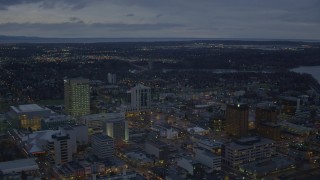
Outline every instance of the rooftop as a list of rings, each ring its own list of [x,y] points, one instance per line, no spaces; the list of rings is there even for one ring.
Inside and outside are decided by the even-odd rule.
[[[9,173],[15,171],[15,172],[19,172],[23,170],[28,170],[37,169],[39,168],[35,160],[36,159],[30,158],[26,159],[22,159],[10,161],[4,162],[0,162],[0,171],[4,173]]]
[[[70,84],[77,83],[84,83],[88,84],[89,83],[89,79],[84,78],[80,77],[76,78],[72,78],[64,79],[64,82],[67,83],[72,83]]]
[[[167,144],[159,140],[155,139],[150,139],[152,140],[148,140],[147,142],[159,148],[163,148],[169,146]]]
[[[95,134],[91,137],[96,138],[97,138],[101,140],[105,140],[105,139],[109,140],[113,140],[114,139],[106,135],[101,133],[96,133],[98,134]]]
[[[56,115],[52,116],[42,119],[46,122],[54,122],[67,121],[71,119],[71,118],[70,116],[62,115]]]
[[[44,108],[43,108],[36,104],[26,104],[24,105],[18,105],[17,107],[13,106],[11,106],[11,110],[12,109],[17,113],[31,112],[36,111],[40,111],[49,110]]]
[[[275,158],[266,160],[257,161],[243,166],[242,168],[246,170],[246,171],[262,174],[266,173],[270,173],[273,171],[277,170],[285,169],[289,167],[294,167],[295,163],[294,161],[284,157],[279,157]]]
[[[257,108],[265,110],[274,111],[278,110],[277,109],[277,106],[275,104],[271,103],[261,103],[257,105]]]
[[[233,104],[228,104],[228,107],[231,107],[241,109],[248,109],[248,105],[245,103],[237,103]]]
[[[244,148],[248,146],[253,146],[253,145],[257,146],[269,144],[273,144],[273,141],[269,139],[264,138],[256,136],[252,136],[254,137],[248,137],[239,139],[234,141],[230,143],[229,144],[230,147],[238,149]]]
[[[98,120],[111,121],[120,121],[125,119],[123,118],[125,118],[123,113],[101,113],[99,114],[93,114],[84,116],[83,115],[80,119],[88,121]]]
[[[142,84],[137,84],[136,86],[131,89],[150,89],[150,87],[145,86]]]

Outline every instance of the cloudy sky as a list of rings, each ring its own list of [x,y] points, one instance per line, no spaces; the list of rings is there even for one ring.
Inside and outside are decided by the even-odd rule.
[[[280,39],[320,39],[320,0],[0,0],[0,35],[56,37],[166,37],[222,38],[247,38]]]

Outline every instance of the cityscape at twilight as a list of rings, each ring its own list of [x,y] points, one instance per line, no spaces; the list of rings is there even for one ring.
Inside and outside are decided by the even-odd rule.
[[[0,180],[216,180],[279,180],[320,179],[320,0],[284,0],[280,1],[224,0],[173,0],[167,1],[139,0],[135,1],[125,0],[0,0]]]

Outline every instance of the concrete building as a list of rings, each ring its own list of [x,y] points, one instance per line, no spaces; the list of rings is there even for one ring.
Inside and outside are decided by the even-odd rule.
[[[145,144],[145,151],[149,154],[153,155],[159,159],[160,160],[165,160],[167,159],[169,154],[168,153],[168,145],[158,140],[148,140]]]
[[[115,139],[115,141],[126,141],[126,143],[129,139],[129,133],[128,126],[128,122],[124,120],[116,120],[112,121],[109,121],[105,122],[104,131],[105,134]]]
[[[253,179],[262,179],[267,176],[269,175],[273,175],[279,173],[295,170],[296,166],[296,164],[294,160],[284,157],[276,157],[274,158],[261,160],[247,164],[241,166],[240,168],[240,172]]]
[[[151,88],[149,87],[147,87],[141,84],[139,84],[134,87],[130,89],[131,99],[131,107],[130,107],[132,111],[149,111],[151,107]]]
[[[39,169],[39,167],[35,160],[36,159],[30,158],[28,159],[22,159],[10,161],[2,162],[0,162],[0,179],[5,178],[6,175],[13,173],[20,173],[23,171],[27,174],[31,175],[32,174],[37,173]],[[10,179],[9,177],[8,179]]]
[[[108,84],[116,84],[117,80],[116,82],[116,74],[114,74],[108,73],[107,77],[108,75],[107,79],[108,77]]]
[[[0,136],[6,133],[7,129],[8,129],[8,124],[7,119],[4,114],[0,114]]]
[[[110,158],[113,156],[114,150],[114,140],[110,137],[101,133],[96,134],[92,135],[92,147],[94,155],[95,155],[100,159]]]
[[[278,96],[279,100],[278,100],[281,105],[281,114],[293,115],[292,116],[296,113],[295,112],[299,111],[301,103],[300,99],[295,97],[287,96]]]
[[[280,138],[280,126],[281,125],[277,124],[277,117],[279,113],[279,112],[276,106],[272,104],[259,104],[256,109],[255,114],[256,112],[255,118],[256,130],[259,135],[264,137],[269,138],[273,140],[279,140]]]
[[[151,165],[155,162],[153,160],[149,158],[144,154],[141,152],[128,152],[130,153],[126,153],[126,156],[128,160],[132,163],[137,166],[142,166]]]
[[[11,106],[9,112],[7,113],[8,119],[9,119],[12,126],[15,127],[23,129],[27,129],[31,128],[33,130],[40,130],[41,128],[41,119],[48,117],[54,114],[52,112],[50,109],[41,107],[39,105],[35,104],[27,104],[25,105]]]
[[[72,155],[75,148],[73,145],[74,145],[74,143],[75,139],[70,138],[70,135],[68,134],[64,134],[58,133],[60,134],[54,134],[50,140],[48,140],[47,146],[47,150],[49,157],[51,163],[56,165],[60,165],[72,161]]]
[[[89,79],[79,78],[75,78],[71,79],[64,79],[64,93],[65,107],[65,111],[70,115],[74,117],[77,117],[90,114],[90,92]]]
[[[248,135],[248,122],[249,112],[249,108],[247,104],[229,104],[228,106],[227,104],[226,115],[226,130],[227,134],[231,135],[231,136],[239,138],[240,137],[244,137]]]
[[[68,134],[72,140],[71,143],[72,143],[71,148],[72,146],[72,152],[75,153],[77,152],[77,147],[80,145],[87,145],[88,143],[88,127],[87,129],[86,125],[67,125],[69,126],[64,126],[59,128],[60,132],[63,134]]]
[[[205,149],[201,148],[196,148],[194,149],[195,155],[195,160],[196,160],[202,164],[214,170],[221,170],[221,164],[222,160],[221,156],[213,153]]]
[[[267,159],[269,158],[274,154],[275,150],[275,145],[273,141],[269,139],[258,137],[250,137],[246,138],[242,138],[226,144],[222,145],[222,151],[223,165],[229,169],[234,170],[238,170],[239,166],[252,162],[263,159]]]
[[[71,125],[75,124],[75,120],[70,116],[62,115],[52,115],[54,116],[47,117],[42,119],[41,122],[41,129],[44,130],[56,130],[60,127],[62,126]]]
[[[176,139],[178,136],[178,131],[171,126],[170,126],[166,124],[162,125],[155,125],[151,127],[151,129],[157,132],[159,132],[160,136],[163,137],[167,138],[168,139]]]
[[[281,132],[283,133],[287,133],[291,135],[303,137],[309,136],[311,134],[315,134],[317,131],[317,129],[303,126],[301,125],[294,124],[289,122],[281,121],[283,122],[279,122]]]
[[[189,174],[193,176],[202,175],[200,174],[199,173],[199,169],[202,169],[203,168],[201,164],[190,157],[184,157],[180,159],[177,162],[177,166],[183,169]]]
[[[37,157],[39,156],[48,155],[48,159],[52,164],[59,165],[68,162],[72,161],[72,155],[77,153],[77,147],[80,145],[86,145],[88,142],[88,138],[87,127],[84,125],[74,125],[72,126],[61,127],[57,130],[53,130],[37,131],[32,133],[24,134],[23,132],[19,132],[15,130],[10,131],[10,135],[15,141],[20,142],[19,146],[21,146],[24,152],[28,153],[29,156],[33,156]]]
[[[102,132],[111,137],[116,141],[126,141],[126,143],[129,139],[129,136],[128,123],[125,119],[125,117],[123,113],[102,113],[100,114],[94,114],[81,117],[80,120],[82,123],[86,124],[88,128],[89,134],[93,134],[97,132]]]
[[[218,141],[209,140],[205,139],[203,140],[201,139],[197,141],[196,145],[201,148],[205,149],[215,154],[216,154],[220,155],[221,153],[221,148],[223,143],[222,143]]]
[[[196,163],[193,159],[185,157],[180,159],[177,162],[177,166],[184,169],[185,170],[190,174],[192,175],[194,174],[193,169],[194,171],[194,166],[197,162]]]

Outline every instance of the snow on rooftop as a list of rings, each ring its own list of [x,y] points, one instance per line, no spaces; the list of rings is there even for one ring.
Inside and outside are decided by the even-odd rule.
[[[27,112],[38,111],[47,110],[43,108],[36,104],[26,104],[24,105],[20,105],[16,107],[12,106],[11,105],[11,109],[12,109],[17,113]]]
[[[36,111],[43,110],[43,108],[36,104],[27,104],[25,105],[19,105],[19,109],[24,112],[29,111]]]

